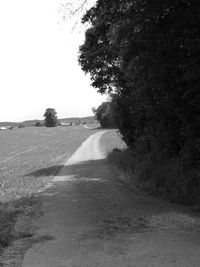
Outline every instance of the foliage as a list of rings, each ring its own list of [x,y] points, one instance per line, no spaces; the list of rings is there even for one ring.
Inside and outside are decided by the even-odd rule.
[[[58,122],[57,115],[57,111],[56,113],[55,109],[51,108],[47,108],[44,114],[45,120],[45,126],[48,127],[53,127],[57,126]]]
[[[198,181],[200,173],[196,168],[188,168],[187,162],[185,162],[184,158],[176,157],[167,160],[163,160],[158,163],[150,155],[146,155],[141,162],[139,161],[137,155],[132,149],[128,149],[123,151],[115,150],[109,154],[108,159],[111,164],[121,172],[126,182],[138,188],[146,191],[149,193],[174,202],[182,204],[196,205],[200,206],[199,188]]]
[[[37,127],[43,127],[44,126],[42,122],[38,121],[35,123],[36,128]]]
[[[0,253],[2,249],[8,247],[13,240],[14,238],[14,230],[13,232],[14,225],[16,221],[18,213],[18,210],[15,209],[11,207],[4,208],[2,204],[1,203],[0,210]]]
[[[165,141],[160,143],[161,148],[173,153],[179,152],[182,146],[188,139],[199,135],[200,96],[198,71],[200,63],[199,48],[199,39],[200,35],[199,24],[199,15],[200,3],[196,1],[171,0],[158,2],[152,1],[124,1],[120,0],[114,1],[99,0],[94,8],[90,9],[83,18],[83,22],[91,22],[91,27],[87,30],[85,43],[81,46],[79,60],[83,70],[90,73],[94,86],[102,93],[109,89],[116,92],[118,106],[125,106],[126,112],[120,109],[119,115],[124,121],[124,125],[128,123],[133,136],[128,137],[127,141],[131,144],[144,135],[152,145],[159,134],[165,133]],[[123,126],[120,125],[123,132]]]
[[[115,123],[112,110],[111,111],[111,106],[110,102],[104,102],[96,109],[97,110],[93,109],[93,112],[95,115],[96,120],[99,121],[100,124],[102,128],[113,128],[115,127]]]
[[[86,31],[85,42],[80,48],[79,62],[83,70],[91,75],[92,84],[101,93],[112,93],[112,107],[117,125],[127,145],[137,151],[137,155],[142,161],[149,153],[153,161],[159,164],[159,158],[166,159],[187,157],[188,161],[188,169],[197,168],[199,162],[200,148],[200,54],[200,2],[196,0],[163,0],[159,1],[129,0],[98,0],[96,6],[87,11],[82,20],[84,24],[90,22],[90,28]],[[200,179],[195,175],[197,186],[199,186]]]

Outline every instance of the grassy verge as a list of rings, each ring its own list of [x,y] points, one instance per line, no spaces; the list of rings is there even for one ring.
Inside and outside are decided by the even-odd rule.
[[[15,234],[13,230],[14,226],[16,222],[19,211],[19,210],[16,209],[12,207],[8,207],[2,206],[0,208],[0,250],[1,252],[4,248],[8,247],[14,238]]]
[[[176,158],[155,160],[151,155],[147,155],[141,159],[142,158],[138,159],[138,156],[131,149],[123,150],[115,149],[108,157],[109,162],[119,171],[122,173],[120,175],[123,180],[131,185],[148,192],[152,194],[163,198],[172,202],[187,205],[191,205],[195,210],[195,208],[199,209],[200,205],[200,188],[199,184],[200,172],[197,168],[192,167],[187,164],[187,159],[181,158],[182,157]]]
[[[36,209],[37,205],[38,207],[37,199],[33,197],[28,197],[30,198],[23,198],[19,200],[8,202],[9,203],[0,204],[0,255],[16,241],[23,240],[30,238],[33,234],[30,225],[30,220],[31,216],[35,213]],[[1,266],[2,262],[0,262]]]

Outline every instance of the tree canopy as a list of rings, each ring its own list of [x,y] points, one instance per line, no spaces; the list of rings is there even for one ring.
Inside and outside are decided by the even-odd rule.
[[[167,194],[173,190],[172,196],[178,196],[184,201],[195,202],[199,195],[200,181],[198,172],[200,156],[200,0],[193,0],[97,0],[96,5],[87,11],[81,21],[91,25],[86,32],[84,44],[80,47],[79,62],[83,70],[91,76],[92,84],[99,92],[112,94],[112,109],[117,125],[124,140],[130,149],[136,153],[139,160],[151,159],[151,167],[149,173],[153,173],[152,168],[155,170],[154,182],[155,186],[165,187]],[[173,173],[167,179],[163,176],[174,165]],[[170,166],[166,163],[158,175],[158,169],[164,162],[170,162]]]
[[[47,108],[44,114],[45,120],[45,126],[48,127],[53,127],[57,126],[58,122],[57,115],[57,113],[54,108]]]
[[[89,22],[91,26],[87,31],[85,41],[80,48],[79,62],[83,70],[91,75],[92,85],[97,88],[100,93],[115,92],[115,104],[120,123],[119,127],[125,139],[129,145],[134,145],[142,136],[150,146],[154,146],[154,140],[163,149],[170,153],[178,153],[189,140],[199,138],[200,126],[200,72],[200,2],[196,0],[163,0],[159,1],[137,0],[98,0],[96,6],[87,11],[82,19],[83,23]]]

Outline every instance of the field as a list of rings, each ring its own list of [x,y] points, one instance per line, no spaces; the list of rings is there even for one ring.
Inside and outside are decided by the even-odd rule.
[[[37,122],[45,123],[44,122],[44,120],[26,120],[28,121],[18,122],[0,122],[0,127],[6,126],[17,127],[20,125],[22,125],[26,127],[34,127]],[[79,124],[81,123],[92,124],[96,122],[94,116],[89,116],[87,117],[83,117],[67,118],[63,118],[59,119],[60,122],[64,122],[79,123]]]
[[[8,131],[0,131],[0,142],[1,146],[0,155],[0,202],[5,202],[27,196],[38,191],[41,188],[52,178],[61,167],[62,165],[79,146],[88,136],[96,132],[98,130],[93,130],[87,129],[80,125],[81,126],[48,128],[42,127],[31,127],[20,129],[16,129]]]

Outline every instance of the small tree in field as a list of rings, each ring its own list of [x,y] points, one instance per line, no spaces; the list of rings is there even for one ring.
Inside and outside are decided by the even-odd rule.
[[[53,127],[57,126],[58,122],[57,115],[57,111],[56,113],[55,109],[51,108],[47,108],[44,114],[45,120],[45,126],[48,127]]]

